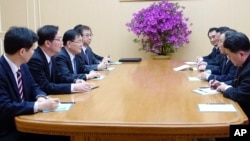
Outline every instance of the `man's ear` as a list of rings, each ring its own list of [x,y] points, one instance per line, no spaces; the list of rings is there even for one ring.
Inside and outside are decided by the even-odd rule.
[[[22,56],[25,54],[26,50],[25,48],[21,48],[19,51],[19,54]]]
[[[51,45],[51,41],[47,40],[45,40],[44,44],[46,47],[50,47]]]

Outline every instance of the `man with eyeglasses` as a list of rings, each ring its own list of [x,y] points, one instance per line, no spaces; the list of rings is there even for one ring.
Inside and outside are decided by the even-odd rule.
[[[83,43],[82,49],[82,53],[80,54],[84,61],[86,67],[87,67],[93,70],[101,70],[107,68],[109,65],[109,61],[111,60],[109,55],[105,57],[100,56],[94,53],[91,48],[90,46],[91,40],[92,42],[92,37],[93,35],[90,27],[88,26],[79,24],[74,27],[74,30],[81,34]]]
[[[54,25],[46,25],[38,29],[37,33],[39,37],[38,44],[39,46],[36,48],[34,53],[32,57],[28,63],[30,70],[35,80],[40,86],[42,90],[49,94],[68,94],[74,92],[88,92],[91,90],[89,84],[87,84],[84,80],[80,79],[75,79],[61,75],[56,64],[55,58],[54,56],[59,52],[60,52],[62,45],[62,38],[59,32],[59,27]]]
[[[88,79],[92,79],[96,77],[100,77],[100,75],[98,72],[91,70],[89,70],[85,67],[84,67],[82,59],[78,54],[81,53],[82,47],[82,38],[80,34],[74,30],[73,29],[69,29],[71,30],[66,31],[63,36],[63,44],[64,46],[59,53],[55,56],[57,66],[60,71],[60,74],[66,77],[69,77],[75,79],[82,79],[86,80]]]

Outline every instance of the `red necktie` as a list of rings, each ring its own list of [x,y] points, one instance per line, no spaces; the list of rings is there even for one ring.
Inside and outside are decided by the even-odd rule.
[[[24,98],[23,97],[23,88],[22,79],[21,70],[19,69],[18,68],[17,75],[18,89],[21,101],[23,102]]]

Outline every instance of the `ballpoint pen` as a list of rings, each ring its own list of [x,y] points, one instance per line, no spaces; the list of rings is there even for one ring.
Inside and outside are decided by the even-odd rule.
[[[214,89],[215,89],[215,86],[213,84],[216,80],[216,76],[215,74],[214,78],[211,83],[211,88]]]
[[[75,102],[71,101],[67,101],[69,102],[59,102],[62,104],[75,104]]]

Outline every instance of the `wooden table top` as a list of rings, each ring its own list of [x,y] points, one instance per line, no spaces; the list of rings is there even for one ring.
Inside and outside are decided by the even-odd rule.
[[[88,82],[98,84],[99,88],[93,90],[89,93],[81,93],[62,95],[56,95],[52,97],[58,97],[63,101],[76,101],[69,111],[41,113],[16,117],[17,128],[21,131],[29,132],[53,134],[75,134],[83,132],[108,133],[125,133],[138,134],[142,133],[155,134],[212,134],[216,136],[223,135],[229,135],[229,124],[245,124],[249,121],[246,116],[242,111],[238,104],[222,96],[222,94],[208,95],[202,95],[192,92],[192,90],[208,84],[204,81],[191,82],[187,80],[189,76],[197,76],[198,72],[188,70],[175,72],[173,68],[184,64],[184,61],[164,60],[149,60],[136,63],[124,63],[120,65],[111,65],[116,68],[111,71],[105,71],[99,72],[107,76],[102,80],[92,80]],[[238,112],[200,112],[198,108],[198,104],[205,104],[213,102],[232,103]]]

